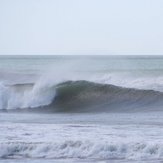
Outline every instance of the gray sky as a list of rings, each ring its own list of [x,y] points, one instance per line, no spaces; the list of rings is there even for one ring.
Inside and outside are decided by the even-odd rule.
[[[163,0],[0,0],[0,54],[128,54],[132,54],[163,54]]]

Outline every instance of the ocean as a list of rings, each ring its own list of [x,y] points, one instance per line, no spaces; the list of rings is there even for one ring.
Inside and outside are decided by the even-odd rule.
[[[12,56],[0,56],[0,163],[19,163],[23,162],[36,163],[66,162],[73,163],[89,163],[93,162],[102,163],[148,163],[159,163],[163,162],[163,56],[79,56],[66,56],[62,55],[54,56]]]

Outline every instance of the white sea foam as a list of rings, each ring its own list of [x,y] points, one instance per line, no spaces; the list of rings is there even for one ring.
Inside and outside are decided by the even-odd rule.
[[[14,82],[14,84],[22,84],[22,85],[29,82],[30,84],[31,79],[27,80],[26,78],[26,82],[22,82],[21,78],[21,74],[19,74],[19,76],[20,80],[15,79],[13,74],[13,82],[9,77],[7,81],[6,80],[6,79],[1,81],[0,86],[0,109],[6,109],[27,108],[32,108],[41,106],[45,106],[51,103],[55,96],[55,86],[58,84],[68,80],[75,80],[79,78],[77,74],[76,73],[76,77],[73,71],[73,70],[74,63],[65,63],[63,67],[59,66],[51,67],[53,66],[47,66],[46,70],[43,71],[39,78],[37,76],[37,81],[34,77],[35,81],[30,89],[28,88],[21,89],[21,91],[16,90],[18,89],[12,89],[16,86],[12,86]],[[25,75],[22,75],[23,79]],[[82,75],[80,75],[80,78],[82,78]]]
[[[102,159],[109,160],[111,159],[140,160],[163,159],[163,144],[145,143],[138,143],[140,142],[126,144],[121,142],[114,143],[108,142],[102,142],[80,141],[74,141],[70,140],[68,141],[64,141],[60,143],[26,143],[4,143],[0,144],[0,158],[15,158],[19,157],[24,158],[51,158],[55,159],[68,158],[78,158],[87,159],[91,158],[99,160]]]
[[[161,134],[162,130],[157,125],[154,129],[153,126],[141,125],[140,126],[134,125],[113,125],[109,126],[101,125],[92,125],[74,124],[66,125],[56,124],[58,125],[50,124],[13,124],[9,124],[5,123],[0,125],[1,129],[3,129],[3,132],[0,136],[0,158],[42,158],[65,159],[69,158],[92,159],[100,160],[102,159],[107,160],[114,159],[137,160],[146,160],[157,159],[155,160],[163,159],[163,145],[162,141],[163,135]]]
[[[104,73],[100,75],[93,75],[87,80],[91,81],[104,84],[110,84],[127,88],[132,88],[148,90],[153,90],[163,92],[163,78],[162,76],[156,77],[145,77],[139,76],[141,77],[135,77],[131,76],[128,74],[120,74],[108,73]]]
[[[16,162],[19,160],[11,158],[22,158],[18,162],[25,162],[25,158],[31,158],[28,160],[39,160],[46,162],[44,158],[65,159],[70,158],[87,159],[85,160],[91,159],[99,161],[115,159],[115,163],[119,159],[125,162],[133,160],[148,162],[154,160],[153,162],[159,162],[163,160],[163,120],[162,103],[158,103],[162,100],[162,93],[150,91],[141,91],[141,97],[135,99],[135,105],[141,98],[141,104],[156,104],[150,113],[147,105],[147,113],[142,112],[136,113],[132,112],[122,113],[117,112],[115,113],[89,113],[61,114],[57,113],[51,114],[32,114],[13,112],[15,113],[0,113],[0,163],[4,157],[5,162]],[[111,84],[128,88],[136,88],[146,90],[152,89],[153,90],[163,92],[163,77],[162,73],[163,69],[162,58],[136,57],[133,59],[129,57],[112,58],[107,57],[87,58],[84,60],[79,60],[82,58],[68,57],[45,57],[39,56],[22,58],[20,61],[19,57],[14,59],[9,56],[0,59],[0,109],[10,109],[42,106],[47,105],[54,99],[57,93],[55,88],[56,84],[71,80],[75,81],[82,80],[105,84]],[[130,96],[127,91],[126,96],[115,94],[112,99],[117,104],[119,103],[115,100],[125,97],[131,97],[131,103],[135,94]],[[156,112],[158,104],[160,107],[160,112]],[[22,84],[19,88],[12,84]],[[120,104],[117,108],[122,109],[123,105]],[[27,85],[22,83],[33,83],[33,85]],[[127,100],[125,107],[128,106]]]
[[[8,109],[27,108],[31,108],[35,107],[44,106],[50,104],[53,99],[55,95],[55,88],[52,87],[47,84],[41,83],[39,82],[32,87],[33,88],[28,89],[24,88],[23,90],[19,91],[18,90],[13,88],[13,86],[5,86],[4,84],[0,84],[0,109]]]

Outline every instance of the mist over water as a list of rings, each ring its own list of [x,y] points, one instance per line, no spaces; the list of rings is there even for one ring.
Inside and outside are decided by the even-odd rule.
[[[87,103],[91,106],[98,100],[100,105],[105,102],[105,107],[109,107],[111,99],[116,103],[129,101],[128,106],[136,103],[136,108],[138,103],[145,105],[143,101],[147,103],[151,101],[151,98],[156,98],[160,100],[158,102],[161,106],[163,87],[163,58],[159,56],[118,56],[48,56],[1,56],[0,63],[0,90],[1,88],[0,97],[1,95],[0,104],[0,109],[12,109],[35,108],[47,106],[55,102],[56,97],[59,102],[60,107],[65,106],[64,101],[68,101],[73,104],[69,107],[75,106],[80,107],[80,103],[85,103],[85,108]],[[73,98],[64,99],[67,94]],[[126,98],[122,99],[121,96],[126,95]],[[89,97],[84,100],[82,97]],[[64,92],[59,92],[64,89]],[[76,102],[73,102],[75,98]],[[68,82],[73,81],[74,83]],[[62,99],[57,98],[58,96]],[[63,89],[58,88],[63,87]]]
[[[93,162],[106,161],[127,162],[158,162],[163,160],[163,132],[162,128],[163,110],[163,56],[0,56],[0,126],[1,130],[0,139],[0,161],[10,163],[14,161],[44,162],[48,163],[52,161],[64,162]]]

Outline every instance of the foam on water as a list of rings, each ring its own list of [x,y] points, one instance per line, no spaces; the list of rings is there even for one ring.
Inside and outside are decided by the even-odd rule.
[[[13,88],[16,86],[5,86],[4,84],[0,84],[0,109],[5,109],[30,108],[36,107],[43,106],[50,104],[53,99],[55,95],[55,89],[47,85],[45,86],[39,83],[37,84],[33,86],[33,84],[30,88],[26,88],[26,85],[20,92],[20,90]],[[21,87],[21,85],[19,86],[16,87]]]
[[[0,136],[0,159],[23,158],[27,158],[36,159],[40,158],[53,159],[63,159],[73,158],[84,159],[107,160],[117,159],[126,160],[162,160],[163,158],[162,130],[159,126],[143,125],[125,124],[127,125],[118,125],[115,120],[115,125],[108,125],[78,124],[45,124],[22,124],[24,123],[12,124],[8,123],[2,124],[0,126],[3,130],[3,132]]]
[[[151,161],[155,162],[159,162],[163,160],[163,108],[163,57],[157,56],[135,56],[131,57],[127,56],[98,56],[94,57],[86,56],[84,57],[66,56],[0,56],[0,109],[6,109],[11,111],[0,112],[0,162],[10,163],[17,162],[35,162],[50,162],[54,160],[63,160],[66,162],[72,162],[71,159],[86,162],[107,161],[111,162],[119,160],[126,162],[136,161],[141,162],[142,160],[146,163]],[[36,114],[28,110],[37,110]],[[48,109],[52,109],[52,112],[47,112]],[[43,115],[41,110],[45,110]],[[23,113],[18,110],[23,110]]]
[[[0,146],[1,150],[0,154],[0,158],[45,158],[62,159],[75,158],[90,159],[90,158],[98,160],[104,159],[105,160],[117,159],[134,160],[140,160],[163,159],[163,144],[145,143],[146,142],[125,143],[119,142],[115,143],[109,142],[103,142],[79,141],[81,140],[77,141],[70,140],[72,141],[67,141],[59,143],[24,143],[1,143]]]

